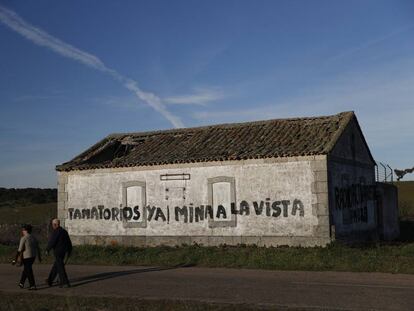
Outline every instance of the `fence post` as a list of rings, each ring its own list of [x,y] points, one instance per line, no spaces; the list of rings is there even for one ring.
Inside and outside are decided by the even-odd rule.
[[[383,167],[384,171],[384,178],[383,182],[386,182],[387,181],[387,177],[386,168],[384,164],[380,162],[378,163]]]
[[[391,167],[387,164],[387,166],[390,170],[391,183],[393,183],[393,171]]]

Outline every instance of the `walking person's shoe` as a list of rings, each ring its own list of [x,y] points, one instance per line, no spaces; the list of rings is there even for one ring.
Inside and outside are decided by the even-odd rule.
[[[23,289],[24,288],[24,284],[22,283],[20,283],[18,284],[19,288]]]
[[[70,288],[71,287],[70,283],[65,283],[67,284],[62,284],[58,287],[63,288]]]
[[[34,285],[32,286],[31,286],[27,289],[30,290],[37,290],[36,286]]]

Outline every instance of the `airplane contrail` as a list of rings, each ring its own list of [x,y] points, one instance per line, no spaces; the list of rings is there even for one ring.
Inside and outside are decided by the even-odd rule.
[[[28,23],[15,12],[0,5],[0,21],[11,29],[35,44],[45,47],[62,56],[76,61],[94,69],[108,74],[121,83],[126,88],[168,120],[175,128],[184,127],[184,125],[180,119],[169,111],[163,103],[160,97],[152,93],[144,91],[138,87],[138,83],[134,80],[122,75],[115,70],[105,65],[97,56],[81,50],[49,34],[43,30]]]
[[[410,24],[410,25],[397,29],[383,36],[366,42],[356,47],[355,47],[348,49],[343,50],[342,52],[334,56],[327,59],[327,62],[335,61],[344,57],[347,57],[355,53],[375,45],[384,41],[387,40],[392,37],[400,34],[408,30],[413,29],[414,25]]]

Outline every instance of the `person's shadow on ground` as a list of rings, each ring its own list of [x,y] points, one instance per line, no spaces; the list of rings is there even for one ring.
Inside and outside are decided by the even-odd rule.
[[[182,264],[184,265],[179,265],[171,267],[160,267],[142,268],[130,270],[119,271],[105,272],[77,278],[70,279],[71,287],[76,287],[80,286],[113,278],[120,277],[133,274],[144,273],[160,271],[169,270],[188,267],[195,266],[191,264]],[[49,287],[41,287],[40,289],[45,289]]]

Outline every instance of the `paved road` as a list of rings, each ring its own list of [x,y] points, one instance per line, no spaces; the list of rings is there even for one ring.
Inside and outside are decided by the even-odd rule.
[[[109,266],[90,266],[68,265],[67,270],[73,286],[69,290],[56,287],[47,288],[43,281],[47,275],[50,265],[34,265],[39,290],[35,294],[77,295],[94,296],[120,296],[150,299],[174,299],[224,303],[245,303],[264,306],[278,306],[321,309],[356,310],[414,310],[414,275],[371,273],[322,272],[295,272],[182,267],[168,269],[155,267]],[[0,291],[22,291],[16,286],[21,269],[3,264],[0,267]]]

